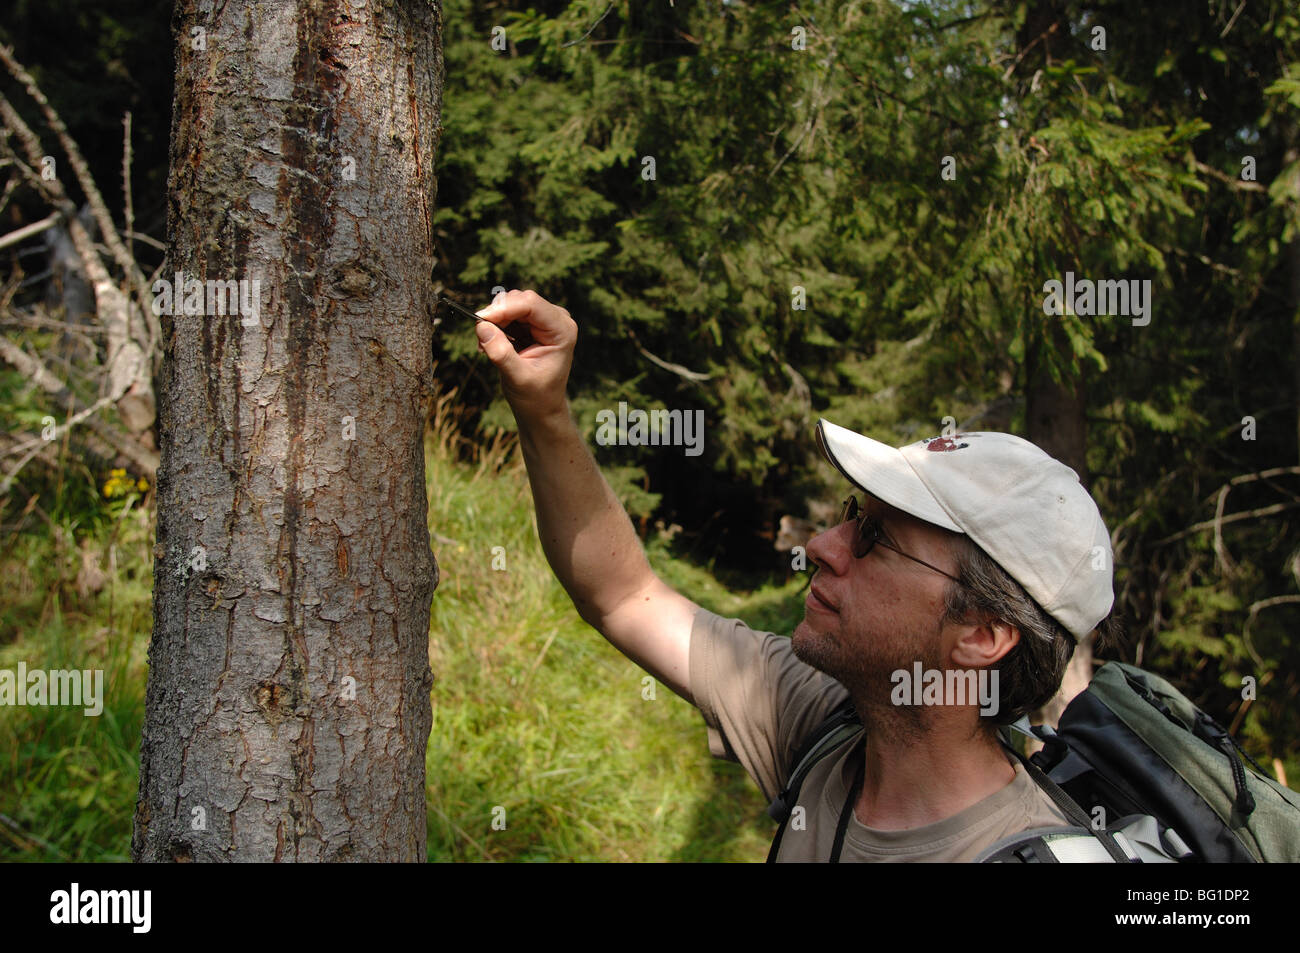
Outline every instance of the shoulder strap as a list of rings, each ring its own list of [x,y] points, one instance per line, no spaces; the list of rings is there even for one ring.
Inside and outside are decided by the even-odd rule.
[[[768,814],[781,823],[768,853],[767,862],[774,862],[785,830],[802,784],[809,772],[816,763],[845,741],[861,730],[861,721],[849,697],[830,712],[820,725],[807,736],[793,759],[794,766],[785,787],[769,805]]]
[[[1089,817],[1073,799],[1028,758],[1023,755],[1010,744],[1006,744],[1004,738],[1004,747],[1018,759],[1030,776],[1074,824],[1093,835],[1101,844],[1111,859],[1118,863],[1128,863],[1134,861],[1117,841],[1111,832],[1094,830]]]
[[[807,736],[794,759],[794,767],[786,786],[769,805],[768,814],[780,822],[766,861],[775,862],[783,835],[803,781],[816,763],[861,729],[861,721],[850,699],[846,699],[831,711],[823,722]],[[1099,843],[1110,860],[1119,863],[1135,863],[1135,857],[1123,848],[1112,832],[1094,830],[1089,817],[1075,801],[1040,769],[1004,740],[1004,745],[1020,762],[1030,776],[1077,827],[1070,832],[1075,842],[1085,834]],[[1007,840],[1022,840],[1029,836],[1023,832]]]
[[[975,863],[1105,863],[1114,861],[1090,829],[1075,827],[1053,827],[1027,830],[1009,836],[988,847],[975,858]],[[1135,862],[1139,859],[1135,850],[1131,855],[1125,857],[1125,862]]]

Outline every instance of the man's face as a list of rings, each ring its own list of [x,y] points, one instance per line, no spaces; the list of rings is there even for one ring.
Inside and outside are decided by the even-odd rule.
[[[890,674],[920,661],[926,669],[945,669],[943,634],[944,594],[950,581],[944,576],[878,543],[861,559],[852,556],[856,520],[832,527],[809,542],[806,553],[817,567],[805,604],[805,617],[793,633],[793,651],[802,661],[836,678],[861,700],[886,702],[891,688]],[[884,540],[901,551],[956,575],[956,564],[949,547],[957,535],[917,519],[869,496],[861,501],[864,510],[881,522]]]

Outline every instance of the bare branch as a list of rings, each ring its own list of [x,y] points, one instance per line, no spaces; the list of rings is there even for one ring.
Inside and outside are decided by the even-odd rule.
[[[34,79],[14,57],[11,49],[0,44],[0,60],[40,108],[48,126],[54,133],[64,151],[81,187],[101,234],[113,257],[129,282],[137,286],[141,302],[149,300],[143,274],[117,233],[116,227],[90,172],[88,165],[59,115],[39,88]]]
[[[76,398],[67,388],[63,381],[48,371],[42,362],[28,354],[15,344],[4,337],[0,337],[0,357],[56,399],[59,403],[68,404],[75,402]]]
[[[38,177],[38,187],[67,216],[67,230],[94,292],[98,320],[108,332],[105,393],[115,402],[131,396],[120,408],[125,422],[137,434],[151,429],[154,421],[154,401],[152,383],[152,361],[161,338],[159,319],[145,303],[149,298],[143,275],[134,261],[128,259],[123,267],[128,280],[136,283],[140,292],[140,303],[132,302],[112,279],[85,227],[75,213],[75,208],[59,179],[45,180]],[[4,96],[0,94],[0,116],[21,142],[31,166],[40,166],[42,158],[42,147],[39,139]],[[105,240],[125,256],[125,250],[109,222]],[[6,56],[0,46],[0,60]]]
[[[0,357],[51,395],[56,404],[76,413],[81,405],[70,389],[37,359],[29,355],[12,342],[0,335]],[[158,453],[150,448],[142,446],[110,425],[98,419],[90,418],[86,425],[117,453],[148,479],[154,481],[159,463]]]
[[[1222,531],[1224,509],[1230,486],[1225,484],[1221,489],[1218,495],[1215,517],[1213,521],[1214,531],[1214,548],[1216,559],[1220,562],[1224,576],[1232,576],[1235,572],[1235,565],[1227,552],[1223,542]]]
[[[1180,532],[1157,541],[1154,545],[1159,546],[1175,541],[1205,529],[1214,528],[1217,522],[1224,524],[1232,523],[1276,514],[1283,511],[1300,507],[1299,503],[1284,503],[1264,507],[1249,511],[1234,514],[1225,517],[1220,521],[1210,520],[1195,524]]]
[[[59,223],[63,216],[61,212],[56,211],[42,220],[22,227],[0,237],[0,249],[16,244],[45,231]]]
[[[603,20],[608,14],[615,4],[612,1],[607,8],[585,33],[578,39],[561,44],[561,48],[565,48],[580,43],[588,38],[594,30]]]
[[[1267,192],[1267,188],[1259,182],[1242,180],[1198,160],[1194,163],[1197,171],[1221,181],[1233,189],[1239,191]]]
[[[1259,480],[1266,480],[1276,476],[1287,475],[1300,475],[1300,465],[1291,467],[1280,467],[1237,476],[1229,481],[1230,485],[1235,486]]]
[[[159,250],[166,251],[166,245],[162,242],[146,234],[133,231],[128,231],[123,234],[136,241],[139,241]]]
[[[1249,615],[1243,627],[1243,641],[1250,654],[1256,663],[1261,669],[1265,667],[1265,663],[1255,650],[1251,637],[1251,629],[1258,614],[1264,609],[1283,604],[1300,604],[1300,595],[1282,595],[1257,601],[1249,607]]]
[[[53,438],[47,440],[42,436],[33,437],[10,448],[9,453],[27,451],[0,483],[0,495],[7,495],[17,475],[30,460],[48,446],[53,440],[68,433],[73,427],[112,402],[109,398],[101,398],[96,403],[74,415],[61,425],[56,425]]]
[[[134,216],[130,174],[132,154],[131,139],[132,115],[128,109],[124,115],[123,123],[124,129],[122,170],[124,201],[124,229],[123,233],[126,237],[126,249],[128,257],[134,262],[134,250],[131,244],[134,226]]]
[[[92,335],[101,335],[105,333],[104,329],[89,325],[77,324],[10,310],[6,316],[0,319],[6,326],[19,327],[29,329],[45,329],[56,330],[88,337]]]
[[[1238,17],[1246,5],[1246,0],[1241,0],[1236,9],[1220,34],[1220,39],[1224,38],[1234,25]]]
[[[1007,69],[1002,78],[1004,82],[1008,81],[1027,54],[1039,43],[1059,29],[1060,21],[1054,21],[1051,25],[1023,48],[1015,58],[1011,66]]]
[[[640,353],[657,366],[693,382],[701,382],[711,379],[712,374],[693,371],[681,365],[668,362],[651,353],[642,346],[634,333],[628,333]]]
[[[1255,481],[1268,481],[1275,477],[1285,475],[1300,475],[1300,466],[1292,467],[1281,467],[1240,475],[1231,479],[1217,491],[1216,515],[1214,519],[1195,524],[1179,532],[1157,541],[1154,545],[1159,546],[1178,540],[1204,529],[1213,528],[1215,532],[1215,547],[1216,557],[1222,559],[1230,573],[1233,563],[1228,557],[1222,541],[1221,527],[1226,524],[1274,514],[1300,505],[1296,502],[1269,506],[1246,512],[1223,516],[1227,494],[1231,488]]]

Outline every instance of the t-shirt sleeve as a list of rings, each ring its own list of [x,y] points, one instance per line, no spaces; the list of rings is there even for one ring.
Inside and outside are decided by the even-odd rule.
[[[741,763],[769,800],[779,794],[792,768],[792,759],[801,742],[849,693],[838,681],[795,658],[790,638],[752,630],[739,619],[727,619],[702,608],[695,615],[690,642],[690,689],[708,727],[709,746],[712,755]]]

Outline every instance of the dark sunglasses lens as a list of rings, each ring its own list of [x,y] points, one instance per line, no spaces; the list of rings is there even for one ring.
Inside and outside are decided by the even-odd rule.
[[[860,510],[855,496],[851,496],[846,500],[844,510],[840,522],[855,521],[853,529],[852,546],[851,550],[855,558],[861,558],[869,552],[875,540],[874,522],[870,521]]]

